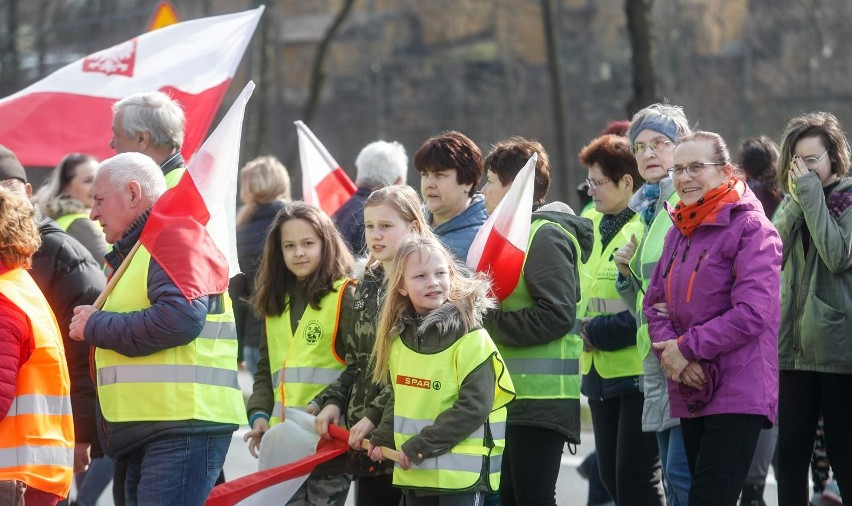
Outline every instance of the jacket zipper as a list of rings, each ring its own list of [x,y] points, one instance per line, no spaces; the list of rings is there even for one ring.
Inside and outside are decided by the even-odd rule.
[[[690,277],[686,297],[686,301],[688,304],[691,300],[691,295],[694,282],[695,279],[702,260],[707,254],[707,249],[704,249],[701,254],[700,254],[695,267]]]

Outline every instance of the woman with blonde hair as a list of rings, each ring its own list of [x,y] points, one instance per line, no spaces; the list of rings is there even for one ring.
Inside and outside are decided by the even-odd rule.
[[[250,161],[241,169],[239,177],[240,189],[239,194],[243,205],[239,210],[236,217],[238,259],[242,273],[232,279],[229,286],[229,293],[234,305],[234,312],[238,338],[241,344],[240,349],[241,357],[250,373],[255,374],[259,351],[262,329],[262,320],[251,310],[246,301],[254,292],[254,280],[259,264],[268,230],[276,215],[290,199],[290,179],[286,168],[273,156],[261,156]]]
[[[60,228],[76,239],[88,250],[102,267],[104,263],[104,256],[110,248],[98,223],[88,218],[92,207],[92,186],[99,162],[92,156],[75,152],[66,156],[53,170],[50,175],[33,197],[34,202],[42,213],[55,220]]]

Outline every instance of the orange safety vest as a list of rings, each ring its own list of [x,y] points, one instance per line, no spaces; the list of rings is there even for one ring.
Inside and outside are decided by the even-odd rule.
[[[28,273],[21,269],[13,269],[0,275],[0,292],[28,316],[34,340],[34,348],[31,355],[19,368],[15,395],[9,411],[0,423],[0,480],[18,480],[37,490],[67,498],[71,485],[73,465],[74,435],[70,396],[70,383],[60,331],[48,303]]]

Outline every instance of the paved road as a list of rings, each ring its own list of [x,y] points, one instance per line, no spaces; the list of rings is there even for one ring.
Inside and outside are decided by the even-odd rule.
[[[566,447],[562,460],[562,465],[557,484],[557,502],[559,506],[586,506],[588,487],[588,482],[580,477],[576,469],[588,453],[594,449],[594,440],[591,432],[583,432],[581,436],[582,444],[578,446],[576,455],[571,455]],[[242,440],[242,436],[248,429],[244,427],[235,433],[225,464],[225,474],[228,479],[232,479],[246,475],[256,470],[256,461],[249,453],[246,445]],[[765,493],[765,501],[768,506],[777,506],[776,484],[773,476],[770,473]],[[248,373],[241,371],[240,382],[245,393],[250,393],[252,380]],[[110,487],[100,501],[100,506],[114,506],[111,496]],[[354,501],[351,494],[346,506],[354,506]]]

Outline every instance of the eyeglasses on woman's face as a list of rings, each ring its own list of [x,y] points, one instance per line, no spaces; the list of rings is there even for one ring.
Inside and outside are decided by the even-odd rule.
[[[812,169],[816,169],[821,161],[826,155],[829,152],[826,150],[823,154],[818,157],[814,156],[804,157],[806,158],[799,158],[803,161],[807,168]]]
[[[635,156],[639,156],[649,149],[654,152],[657,152],[673,144],[672,141],[664,137],[658,137],[648,143],[636,142],[633,145],[633,152]]]
[[[598,186],[602,185],[606,183],[611,182],[611,179],[607,178],[605,178],[598,180],[590,179],[586,179],[585,181],[588,186],[589,190],[596,190]]]
[[[696,177],[708,166],[723,166],[727,163],[717,162],[701,162],[697,161],[684,165],[675,165],[667,170],[668,174],[673,178],[683,177],[684,173],[688,174],[691,177]]]

